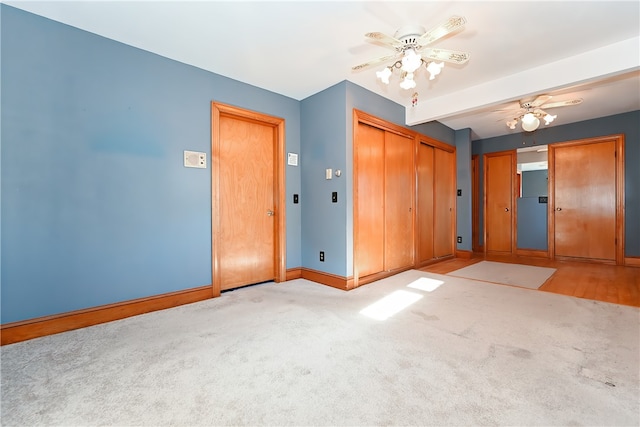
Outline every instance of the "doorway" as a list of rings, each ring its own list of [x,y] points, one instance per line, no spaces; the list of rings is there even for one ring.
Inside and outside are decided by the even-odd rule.
[[[549,185],[548,176],[548,145],[533,145],[517,149],[516,202],[516,251],[517,255],[543,257],[548,258],[548,189]]]
[[[284,281],[286,276],[285,225],[284,119],[279,118],[219,103],[212,102],[212,279],[214,296],[219,296],[221,291],[267,281]]]

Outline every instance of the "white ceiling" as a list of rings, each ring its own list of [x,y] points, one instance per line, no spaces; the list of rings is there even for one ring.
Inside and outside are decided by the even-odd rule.
[[[505,125],[509,113],[494,111],[509,107],[518,108],[517,101],[546,93],[553,96],[552,102],[580,97],[585,100],[581,105],[552,109],[558,117],[552,126],[616,114],[640,109],[640,1],[407,1],[189,1],[20,1],[4,1],[4,3],[188,64],[299,100],[303,99],[344,80],[348,80],[406,107],[406,124],[415,124],[437,120],[454,129],[471,128],[473,139],[516,133]],[[433,82],[423,70],[416,73],[417,89],[409,91],[400,90],[397,75],[388,87],[376,81],[375,72],[382,65],[354,72],[352,66],[393,53],[390,49],[365,40],[364,33],[377,31],[392,35],[401,26],[414,23],[430,30],[453,15],[462,15],[468,20],[464,29],[435,42],[433,47],[469,52],[470,60],[462,66],[448,65]],[[417,107],[411,107],[411,95],[415,90],[419,94]]]

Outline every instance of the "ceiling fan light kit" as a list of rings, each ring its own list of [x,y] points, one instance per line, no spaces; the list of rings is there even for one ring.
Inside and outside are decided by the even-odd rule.
[[[538,128],[540,123],[540,120],[532,113],[530,112],[525,114],[522,118],[522,128],[526,131],[532,131]]]
[[[582,98],[545,104],[552,97],[548,95],[539,95],[534,101],[528,102],[520,102],[520,109],[517,116],[506,122],[507,126],[512,130],[516,129],[516,125],[520,122],[523,130],[527,132],[535,131],[540,125],[540,119],[544,120],[547,126],[556,119],[558,115],[552,115],[543,110],[544,107],[546,109],[564,106],[577,105],[583,102]]]
[[[468,53],[442,49],[428,48],[430,44],[452,32],[463,27],[466,22],[465,17],[453,16],[440,25],[429,31],[425,31],[424,27],[418,26],[405,26],[396,31],[393,37],[379,32],[368,33],[364,36],[394,49],[396,54],[376,59],[353,67],[353,71],[394,59],[393,63],[376,72],[376,76],[383,84],[389,84],[394,71],[400,71],[401,77],[400,87],[406,90],[416,88],[415,74],[423,64],[430,75],[429,80],[434,80],[444,66],[444,62],[462,64],[468,61],[469,57]]]

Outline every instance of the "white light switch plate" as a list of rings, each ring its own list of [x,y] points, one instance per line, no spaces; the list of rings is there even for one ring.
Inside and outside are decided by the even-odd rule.
[[[325,178],[328,180],[332,179],[332,175],[333,175],[332,169],[326,169],[326,173]]]

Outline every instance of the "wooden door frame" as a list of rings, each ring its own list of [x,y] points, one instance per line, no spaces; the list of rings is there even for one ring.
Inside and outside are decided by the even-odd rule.
[[[624,134],[615,134],[613,135],[603,136],[548,144],[549,149],[548,164],[549,194],[548,223],[548,241],[549,257],[556,260],[555,249],[555,216],[553,213],[555,210],[555,149],[561,147],[585,145],[613,140],[615,143],[615,150],[616,174],[615,178],[616,192],[616,216],[615,220],[616,236],[616,250],[615,261],[616,265],[625,265],[625,235],[624,231],[625,217],[625,167]]]
[[[483,247],[484,247],[483,251],[486,255],[488,251],[487,238],[487,158],[492,157],[496,157],[508,154],[512,156],[512,170],[517,171],[517,149],[512,150],[506,150],[488,153],[483,154]],[[514,176],[511,176],[511,209],[512,213],[511,218],[511,253],[512,255],[516,253],[517,243],[517,204],[516,193],[514,183]]]
[[[219,296],[221,291],[220,250],[219,244],[221,231],[220,204],[220,123],[221,117],[228,117],[245,120],[272,127],[274,132],[274,183],[273,196],[275,212],[274,251],[274,269],[276,282],[282,282],[286,280],[286,208],[285,151],[285,120],[280,118],[213,101],[211,101],[211,180],[212,202],[211,212],[212,226],[212,277],[213,297]]]

